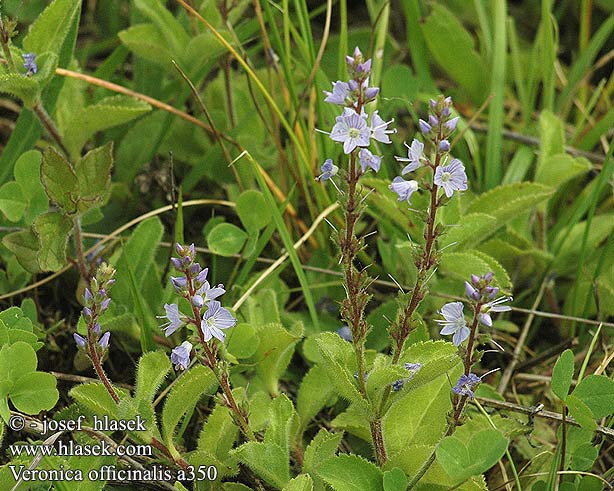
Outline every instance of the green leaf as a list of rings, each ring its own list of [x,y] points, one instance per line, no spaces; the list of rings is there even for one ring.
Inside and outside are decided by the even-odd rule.
[[[83,213],[88,210],[101,205],[105,201],[109,191],[111,179],[111,170],[113,163],[113,143],[109,142],[103,146],[90,151],[82,158],[78,160],[75,166],[75,171],[77,176],[79,191],[79,212]]]
[[[94,104],[75,112],[73,118],[67,123],[67,127],[63,130],[64,143],[71,155],[77,157],[82,147],[95,133],[130,121],[150,111],[151,107],[145,102],[126,96],[111,96],[103,99]]]
[[[267,206],[266,201],[262,193],[256,190],[247,190],[240,195],[236,202],[236,211],[243,225],[248,232],[256,232],[266,227],[272,220],[272,215],[270,210]]]
[[[128,265],[133,272],[137,283],[137,289],[142,289],[145,281],[147,272],[155,267],[154,258],[164,231],[162,224],[157,217],[151,217],[140,223],[133,232],[122,248],[122,253],[117,263],[116,283],[114,287],[114,298],[120,303],[131,309],[134,307],[130,284],[131,280]]]
[[[35,351],[30,344],[22,341],[9,345],[4,345],[0,351],[0,381],[8,380],[14,382],[25,375],[36,371],[38,361]]]
[[[496,218],[498,226],[501,226],[522,214],[533,210],[537,204],[548,199],[555,190],[542,184],[527,182],[521,182],[499,186],[487,192],[482,194],[470,203],[466,213],[481,213],[490,215]]]
[[[39,244],[38,239],[31,229],[10,233],[4,236],[2,240],[3,245],[7,247],[10,251],[14,253],[20,265],[28,272],[35,274],[41,271],[38,261]]]
[[[16,409],[27,414],[37,414],[42,411],[53,409],[59,398],[59,393],[56,386],[57,384],[56,378],[51,374],[42,372],[27,373],[16,380],[10,394],[10,399]]]
[[[407,487],[408,483],[407,477],[403,471],[400,468],[396,467],[388,471],[384,471],[383,480],[384,491],[405,491]]]
[[[432,4],[432,11],[425,21],[420,23],[423,35],[430,52],[441,68],[449,74],[471,97],[475,103],[483,103],[486,91],[484,81],[489,78],[484,61],[475,50],[474,39],[463,26],[457,16],[444,7],[438,4]],[[449,41],[453,39],[453,44]]]
[[[472,476],[480,474],[491,468],[504,455],[509,441],[498,431],[493,429],[487,429],[474,434],[467,444],[455,436],[445,437],[438,446],[436,452],[438,460],[446,471],[453,479],[456,484],[461,483]]]
[[[336,333],[328,332],[322,332],[316,339],[319,351],[322,356],[322,365],[327,375],[328,381],[335,390],[338,395],[365,411],[369,411],[369,407],[368,403],[359,392],[353,377],[348,370],[347,364],[352,355],[349,343],[339,337]]]
[[[226,339],[226,350],[233,356],[238,359],[243,359],[251,357],[257,350],[260,342],[257,336],[254,328],[251,324],[243,323],[238,323],[232,330]]]
[[[472,213],[463,216],[459,223],[455,224],[447,229],[446,233],[442,237],[442,247],[454,243],[456,244],[450,250],[468,249],[475,246],[483,241],[503,224],[499,224],[494,216],[483,213]]]
[[[161,66],[166,69],[172,68],[171,61],[173,57],[163,37],[157,28],[151,24],[136,24],[118,33],[118,35],[123,44],[130,49],[133,53],[142,58]]]
[[[38,217],[33,224],[33,229],[38,238],[40,246],[38,253],[38,262],[42,271],[56,271],[62,268],[66,263],[66,252],[69,238],[73,230],[73,222],[66,216],[58,212],[49,212]]]
[[[309,421],[318,414],[321,409],[325,407],[326,403],[331,400],[334,393],[332,386],[328,382],[328,377],[322,367],[315,365],[307,373],[302,380],[298,390],[297,401],[297,412],[301,420],[302,427],[306,427]]]
[[[267,444],[260,442],[248,442],[235,449],[232,454],[251,469],[255,473],[270,484],[278,488],[283,488],[289,480],[289,462],[286,452],[280,447],[272,443]]]
[[[139,400],[152,401],[160,386],[171,368],[171,364],[167,355],[161,351],[156,352],[150,352],[145,354],[140,358],[137,369],[136,384],[135,399]]]
[[[573,449],[571,459],[571,469],[582,471],[590,471],[599,455],[599,448],[594,446],[589,442],[577,446],[579,447]]]
[[[590,410],[595,418],[602,418],[614,414],[614,381],[606,376],[600,375],[589,375],[578,384],[573,392],[573,395],[583,401]]]
[[[162,414],[162,431],[166,442],[171,446],[176,427],[187,412],[193,408],[198,401],[215,383],[215,377],[212,371],[202,365],[196,365],[184,372],[175,384],[166,398]]]
[[[383,491],[383,475],[381,470],[372,463],[357,455],[351,455],[343,454],[330,459],[322,464],[318,473],[335,491]]]
[[[33,77],[29,77],[16,73],[6,73],[1,75],[0,76],[0,92],[4,92],[9,94],[22,100],[27,107],[32,108],[39,98],[39,84]]]
[[[62,209],[69,214],[75,213],[77,209],[77,203],[79,192],[77,176],[73,167],[63,156],[50,146],[44,151],[41,167],[41,181],[50,200]]]
[[[247,239],[247,234],[237,226],[229,223],[220,223],[211,230],[207,236],[207,243],[210,250],[215,254],[227,257],[231,256],[240,252]]]
[[[254,356],[257,375],[261,378],[270,394],[274,396],[279,395],[279,390],[278,386],[279,380],[284,373],[289,364],[295,348],[296,343],[302,338],[285,329],[280,323],[271,323],[263,326],[258,330],[258,334],[260,341],[257,352]]]
[[[442,254],[441,263],[441,269],[451,275],[460,280],[470,278],[471,274],[482,275],[493,271],[496,283],[503,289],[508,291],[512,286],[511,280],[506,270],[497,260],[485,253],[475,250],[470,252],[450,252]]]
[[[54,0],[37,18],[35,22],[30,26],[29,31],[23,41],[23,46],[25,50],[35,53],[42,53],[48,51],[58,54],[71,27],[75,18],[79,14],[81,3],[79,0]]]
[[[238,436],[239,431],[237,426],[233,422],[232,416],[228,408],[220,405],[217,405],[207,419],[203,427],[198,440],[198,450],[206,450],[218,459],[225,464],[230,465],[229,453]],[[232,463],[234,468],[237,465]]]
[[[284,487],[282,491],[313,491],[313,481],[311,477],[306,474],[301,474],[296,477],[290,480],[286,486]]]
[[[335,456],[339,444],[343,437],[343,432],[335,433],[331,433],[324,429],[321,429],[309,444],[305,451],[303,465],[303,470],[312,474],[317,474],[320,466],[327,461]]]
[[[29,202],[39,190],[43,190],[40,180],[40,169],[42,160],[42,156],[40,152],[36,150],[31,150],[22,154],[16,162],[15,164],[14,171],[15,181],[22,187],[22,192]]]
[[[170,11],[165,8],[164,3],[159,0],[135,0],[134,5],[142,14],[156,26],[165,41],[165,44],[171,47],[172,53],[175,55],[182,52],[189,43],[191,38],[177,19]]]
[[[10,222],[18,222],[22,217],[28,204],[27,196],[23,193],[22,188],[17,182],[11,181],[0,187],[0,210]]]
[[[99,418],[106,416],[112,419],[118,419],[117,405],[105,388],[103,383],[92,383],[82,384],[74,387],[69,391],[69,395],[76,400],[80,407],[91,415],[95,415]]]
[[[593,168],[592,164],[585,157],[579,157],[575,158],[567,154],[557,154],[549,157],[541,168],[536,171],[535,182],[543,183],[555,187],[559,187],[566,182],[576,177],[587,173]]]
[[[269,411],[270,412],[269,425],[265,434],[264,443],[277,445],[285,451],[289,460],[290,442],[290,430],[293,423],[294,413],[294,409],[292,403],[285,394],[281,394],[272,401]]]
[[[571,414],[574,418],[581,426],[582,428],[593,431],[597,428],[594,415],[586,404],[579,398],[575,396],[575,393],[573,393],[567,397],[566,404]]]
[[[558,398],[564,401],[566,400],[571,384],[574,371],[574,356],[572,351],[568,349],[564,351],[558,359],[554,366],[551,381],[551,386],[554,393]]]

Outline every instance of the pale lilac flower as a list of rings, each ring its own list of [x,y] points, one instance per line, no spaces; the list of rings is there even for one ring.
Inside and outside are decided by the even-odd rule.
[[[186,324],[187,317],[179,311],[179,308],[177,304],[165,304],[164,308],[166,312],[166,316],[156,316],[159,318],[165,318],[169,321],[165,323],[160,327],[164,330],[166,338],[172,334],[177,330]]]
[[[208,342],[213,337],[214,337],[223,342],[226,335],[222,331],[222,329],[227,329],[232,327],[236,324],[236,320],[226,308],[221,307],[220,301],[212,300],[209,305],[208,309],[203,316],[201,324],[201,328],[205,341]]]
[[[465,292],[467,297],[473,300],[479,301],[477,300],[479,300],[481,296],[479,291],[472,285],[469,282],[465,281]]]
[[[504,312],[512,310],[510,306],[504,306],[499,304],[514,300],[510,297],[501,297],[497,299],[487,303],[481,307],[479,318],[480,322],[488,327],[492,327],[492,319],[489,312]]]
[[[108,346],[111,333],[107,331],[102,335],[98,341],[98,345],[102,348],[106,350]]]
[[[73,333],[73,336],[75,341],[79,348],[84,348],[86,344],[86,339],[77,333]]]
[[[208,272],[208,268],[205,268],[199,272],[195,278],[195,283],[201,285],[205,282]]]
[[[356,67],[356,73],[359,74],[366,74],[370,73],[371,69],[372,61],[373,60],[369,59],[362,63],[359,63]]]
[[[451,132],[455,130],[458,122],[459,121],[459,117],[457,116],[447,121],[444,125],[445,126],[447,130]]]
[[[440,332],[441,335],[448,335],[453,334],[453,344],[458,347],[463,341],[469,337],[470,331],[466,324],[463,312],[463,306],[462,302],[452,302],[444,305],[439,312],[444,318],[444,320],[437,320],[435,321],[443,327]]]
[[[425,135],[426,135],[432,131],[432,127],[425,121],[421,119],[419,119],[419,125],[421,132]]]
[[[441,140],[438,147],[441,152],[447,152],[451,149],[450,144],[448,140],[444,139],[445,140]]]
[[[424,144],[415,138],[412,142],[411,146],[405,144],[408,150],[408,156],[407,158],[395,156],[395,159],[400,162],[410,162],[402,169],[402,175],[404,175],[415,170],[420,167],[420,160],[423,156]]]
[[[452,197],[454,191],[462,191],[467,190],[467,178],[464,167],[461,161],[457,159],[453,159],[448,165],[437,167],[434,178],[434,183],[438,186],[444,188],[445,193],[448,198]]]
[[[339,169],[338,166],[334,165],[332,159],[326,159],[326,161],[322,164],[321,169],[322,174],[315,179],[324,181],[329,179],[337,174]]]
[[[376,98],[379,93],[380,89],[377,87],[366,87],[364,90],[364,96],[365,102],[368,102]]]
[[[420,370],[422,366],[421,363],[404,363],[404,368],[408,370],[410,373],[414,374]]]
[[[338,105],[346,105],[347,102],[350,95],[350,88],[347,82],[338,81],[333,83],[333,88],[332,92],[328,91],[323,92],[328,96],[325,98],[325,102]]]
[[[215,287],[211,287],[208,281],[205,281],[203,285],[195,292],[204,298],[204,302],[207,303],[212,300],[214,300],[225,293],[224,284],[219,284]]]
[[[190,355],[193,345],[188,341],[184,341],[182,344],[176,347],[172,350],[170,358],[172,362],[176,369],[185,370],[189,366],[190,360]]]
[[[371,137],[377,141],[386,144],[392,143],[388,135],[396,133],[396,129],[387,129],[387,126],[393,122],[393,119],[387,122],[382,119],[378,114],[376,109],[371,116]]]
[[[410,200],[413,193],[418,190],[418,184],[416,180],[405,181],[402,177],[398,176],[393,179],[393,180],[389,187],[393,192],[397,193],[398,197],[398,201],[406,201],[411,204]]]
[[[335,141],[344,143],[344,153],[349,154],[357,147],[367,147],[369,144],[370,130],[364,118],[352,111],[351,113],[345,112],[343,115],[336,118],[336,122],[330,134],[330,138]]]
[[[181,290],[187,286],[187,278],[182,276],[183,277],[172,277],[171,275],[170,279],[172,284],[177,292],[181,292]]]
[[[381,166],[382,156],[373,155],[367,148],[362,148],[359,153],[360,164],[362,169],[363,173],[366,172],[367,168],[372,168],[376,172],[378,172]]]
[[[438,126],[439,122],[439,121],[433,114],[429,115],[429,123],[431,127],[435,127]]]
[[[35,61],[36,55],[33,53],[23,53],[22,57],[24,61],[24,67],[27,71],[26,75],[32,75],[37,73],[37,65]]]
[[[469,398],[473,398],[474,394],[473,390],[477,384],[481,383],[481,379],[476,375],[470,372],[468,376],[464,374],[460,376],[458,381],[456,385],[452,388],[453,392],[459,395],[464,396],[468,396]]]
[[[396,392],[401,390],[402,389],[404,385],[406,380],[405,379],[401,379],[396,381],[391,384],[392,390]]]
[[[361,50],[356,46],[352,57],[348,55],[346,57],[346,61],[349,67],[352,68],[356,62],[360,62],[361,61],[363,56]]]

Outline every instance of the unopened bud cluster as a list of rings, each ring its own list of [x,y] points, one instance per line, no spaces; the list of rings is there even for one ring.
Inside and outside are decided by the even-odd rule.
[[[110,332],[101,333],[101,327],[99,321],[99,316],[107,310],[111,301],[109,294],[111,288],[115,282],[115,268],[103,262],[99,267],[94,277],[91,277],[90,286],[85,288],[84,299],[84,306],[82,314],[88,330],[88,336],[86,339],[75,332],[73,336],[78,347],[84,349],[88,346],[91,339],[95,344],[95,349],[99,351],[101,356],[108,347],[110,338]]]

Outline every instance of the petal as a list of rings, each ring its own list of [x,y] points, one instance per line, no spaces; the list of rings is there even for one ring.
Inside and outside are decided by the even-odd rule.
[[[469,337],[470,331],[468,327],[464,326],[455,333],[453,337],[453,344],[458,347],[461,343]]]
[[[458,327],[454,324],[448,324],[443,327],[440,332],[441,335],[446,335],[455,334],[459,331]]]

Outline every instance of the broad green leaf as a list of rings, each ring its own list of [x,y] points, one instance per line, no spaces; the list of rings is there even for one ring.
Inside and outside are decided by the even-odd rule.
[[[79,189],[79,211],[82,213],[92,208],[99,206],[103,204],[108,194],[111,180],[111,170],[113,163],[113,144],[110,142],[103,146],[89,151],[85,156],[78,160],[75,166]]]
[[[310,420],[318,414],[318,413],[334,395],[333,389],[324,370],[319,366],[315,364],[307,373],[302,380],[298,390],[297,401],[297,412],[301,420],[302,427],[306,427]]]
[[[523,182],[499,186],[482,194],[472,201],[467,209],[466,214],[475,213],[481,213],[490,215],[495,217],[497,221],[497,225],[501,226],[525,212],[532,211],[537,204],[548,199],[554,191],[553,188],[541,184],[529,182]]]
[[[579,399],[583,401],[590,410],[595,418],[602,418],[614,414],[614,381],[606,376],[600,375],[589,375],[583,379],[576,387],[572,394]]]
[[[58,54],[51,52],[39,53],[36,59],[38,67],[38,71],[33,77],[38,83],[40,88],[43,89],[51,80],[55,75],[58,64]]]
[[[381,470],[372,463],[357,455],[352,455],[342,454],[328,460],[322,464],[317,474],[322,478],[336,491],[383,491],[383,475]]]
[[[256,232],[266,227],[272,221],[272,214],[267,206],[266,201],[262,193],[256,190],[247,190],[240,195],[236,202],[236,211],[243,225],[248,232]]]
[[[198,401],[215,383],[215,377],[211,369],[207,368],[202,365],[196,365],[183,373],[179,379],[175,384],[166,398],[162,414],[162,430],[166,443],[172,446],[172,440],[177,426],[186,413],[193,408]]]
[[[535,182],[542,183],[554,187],[558,187],[564,183],[591,170],[593,166],[586,158],[582,157],[575,158],[567,154],[557,154],[549,157],[541,168],[536,171]]]
[[[117,405],[106,390],[103,383],[92,383],[82,384],[74,387],[69,391],[69,395],[76,400],[80,408],[88,414],[100,418],[107,416],[112,419],[118,419]],[[114,389],[123,395],[117,388]]]
[[[574,371],[574,356],[572,351],[568,349],[563,352],[555,364],[552,375],[551,386],[554,393],[558,398],[564,401],[566,400],[571,384]]]
[[[575,393],[573,393],[567,397],[566,402],[568,408],[571,414],[578,423],[580,424],[582,428],[593,431],[597,428],[594,415],[582,399],[576,397]]]
[[[432,13],[420,24],[425,41],[433,57],[444,71],[448,73],[471,97],[475,103],[480,103],[484,100],[486,92],[484,81],[489,78],[484,61],[475,50],[474,39],[463,26],[457,16],[444,7],[438,4],[432,4]]]
[[[27,77],[17,73],[6,73],[1,75],[0,76],[0,92],[7,93],[22,100],[27,107],[32,108],[38,100],[39,94],[39,83],[32,77]]]
[[[160,351],[156,352],[150,352],[145,354],[140,358],[137,369],[136,384],[135,399],[139,400],[152,401],[160,386],[164,380],[171,368],[171,364],[166,353]]]
[[[42,372],[31,372],[25,374],[16,380],[10,394],[11,401],[17,410],[29,414],[37,414],[42,411],[53,409],[59,398],[59,393],[56,386],[57,382],[55,377],[51,374]]]
[[[227,337],[225,342],[228,353],[238,359],[243,359],[251,357],[257,350],[260,342],[257,336],[254,327],[250,324],[244,323],[240,323],[235,326]]]
[[[36,150],[31,150],[22,154],[16,162],[15,164],[14,171],[15,181],[21,186],[23,194],[30,200],[38,190],[43,190],[42,185],[40,182],[40,169],[42,160],[42,156],[40,152]]]
[[[135,0],[134,5],[142,14],[156,26],[165,41],[165,44],[171,47],[172,52],[175,56],[183,50],[189,43],[191,38],[177,19],[164,5],[160,0]]]
[[[260,339],[260,343],[254,358],[257,375],[261,378],[270,394],[274,396],[279,395],[279,390],[278,386],[279,380],[284,373],[289,364],[295,348],[296,343],[300,340],[300,336],[297,336],[287,330],[279,323],[271,323],[263,326],[257,333]]]
[[[313,481],[311,477],[306,474],[301,474],[296,477],[290,480],[286,486],[284,487],[282,491],[313,491]]]
[[[289,456],[291,439],[290,433],[295,413],[292,403],[285,394],[281,394],[274,399],[270,406],[270,416],[269,423],[264,440],[264,444],[273,444],[281,448],[286,454],[289,460]]]
[[[565,151],[565,143],[564,128],[561,119],[548,110],[545,110],[540,113],[539,119],[540,147],[536,171],[536,177],[542,173],[548,159],[552,156],[558,154],[563,154]]]
[[[289,480],[290,476],[289,461],[286,452],[280,447],[272,443],[267,444],[260,442],[248,442],[235,449],[232,454],[251,469],[256,474],[270,484],[278,488],[283,488]]]
[[[29,31],[23,41],[23,46],[25,50],[35,53],[42,53],[48,51],[58,54],[71,27],[76,16],[79,15],[81,3],[79,0],[54,0],[37,18],[37,20],[30,26]]]
[[[62,268],[66,263],[66,252],[69,238],[73,230],[73,222],[66,216],[58,212],[49,212],[38,217],[33,224],[33,229],[39,240],[40,248],[38,255],[38,262],[42,271],[56,271]]]
[[[211,230],[207,236],[207,244],[212,253],[228,257],[239,253],[243,247],[247,239],[247,234],[237,226],[229,223],[220,223]]]
[[[148,103],[126,96],[111,96],[103,99],[94,104],[75,112],[72,120],[68,123],[63,135],[65,145],[72,156],[77,157],[82,147],[95,133],[130,121],[152,110]]]
[[[324,463],[335,456],[339,444],[343,436],[343,432],[335,433],[331,433],[324,429],[321,429],[309,444],[305,450],[303,464],[303,470],[317,476],[319,467]]]
[[[38,361],[35,351],[30,344],[20,341],[10,345],[4,345],[0,351],[0,381],[8,380],[14,382],[25,375],[36,371]]]
[[[77,176],[73,167],[63,156],[50,146],[44,151],[41,167],[41,180],[49,199],[67,213],[70,214],[77,212],[77,203],[79,192]]]
[[[0,210],[10,222],[18,222],[22,217],[28,205],[28,197],[23,193],[22,188],[17,182],[13,181],[6,183],[0,187]]]
[[[388,471],[384,471],[383,480],[384,491],[405,491],[407,487],[408,483],[408,479],[404,472],[400,468],[396,467]]]
[[[441,263],[441,270],[461,280],[465,280],[471,277],[471,274],[482,275],[493,271],[496,283],[503,289],[508,290],[512,288],[511,280],[507,272],[501,264],[494,258],[480,251],[474,250],[470,252],[450,252],[442,254]]]
[[[381,84],[382,88],[382,93],[385,94],[385,99],[380,103],[385,104],[390,104],[394,107],[404,108],[405,109],[410,102],[416,99],[418,90],[418,78],[412,72],[408,65],[401,64],[396,64],[385,68],[383,75]]]
[[[446,426],[446,418],[451,406],[450,396],[451,392],[451,381],[456,381],[461,368],[452,366],[448,374],[443,373],[429,382],[419,386],[402,392],[402,396],[394,402],[383,418],[382,423],[383,434],[387,453],[391,456],[404,451],[409,445],[435,445],[439,440]]]
[[[455,436],[445,437],[438,446],[436,452],[438,460],[446,471],[453,479],[456,484],[461,483],[472,476],[480,474],[491,468],[504,454],[509,441],[498,431],[493,429],[486,429],[473,435],[467,444]]]
[[[136,24],[118,33],[119,38],[125,46],[138,56],[165,68],[172,68],[171,61],[173,57],[163,37],[157,28],[152,24]]]
[[[599,455],[599,448],[594,446],[589,441],[573,449],[571,457],[571,468],[580,471],[590,471]]]
[[[450,244],[456,244],[449,249],[453,252],[462,248],[464,250],[472,247],[482,242],[503,224],[499,224],[496,218],[491,215],[483,213],[472,213],[463,216],[459,223],[453,225],[447,228],[445,234],[441,237],[443,247]]]
[[[357,386],[353,377],[348,370],[347,364],[351,354],[351,349],[346,341],[340,338],[336,333],[325,332],[320,334],[316,340],[322,359],[322,366],[332,387],[334,388],[338,395],[366,411],[369,410],[368,402],[362,397],[358,390]]]
[[[117,266],[116,283],[114,286],[114,298],[117,302],[125,305],[131,309],[133,308],[133,302],[130,284],[130,275],[128,264],[133,272],[137,283],[137,287],[141,289],[146,279],[146,274],[154,265],[154,258],[163,233],[163,227],[160,221],[157,217],[152,217],[145,220],[138,225],[130,237],[123,246],[120,258],[116,262]]]
[[[351,404],[346,411],[343,412],[336,416],[331,423],[331,427],[334,429],[341,429],[367,442],[371,443],[371,437],[370,430],[364,407]]]
[[[232,416],[228,408],[220,405],[217,405],[207,419],[203,427],[198,440],[198,450],[206,450],[224,464],[236,467],[234,462],[229,462],[229,453],[232,448],[238,436],[239,431],[237,426],[233,422]]]

